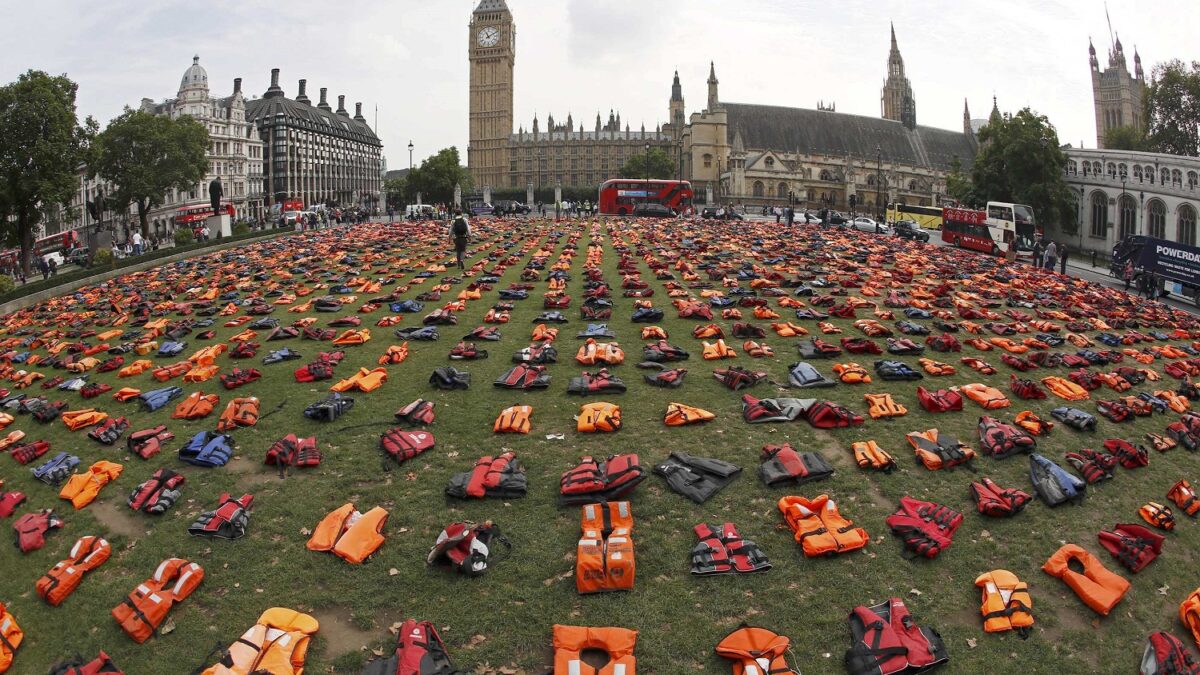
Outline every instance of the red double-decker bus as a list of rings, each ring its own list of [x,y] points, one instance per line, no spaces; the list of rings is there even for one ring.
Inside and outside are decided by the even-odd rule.
[[[1042,233],[1036,222],[1032,208],[1026,205],[998,202],[988,202],[986,210],[946,207],[943,211],[942,240],[947,244],[997,255],[1006,255],[1010,247],[1014,247],[1018,256],[1033,249],[1034,238]]]
[[[196,229],[202,226],[213,213],[211,205],[206,203],[181,207],[175,213],[174,222],[177,229],[186,228]],[[220,212],[233,218],[235,214],[234,206],[227,202],[220,205]]]
[[[613,179],[607,181],[600,186],[598,200],[600,213],[611,215],[630,215],[637,204],[648,203],[657,203],[680,213],[691,207],[694,195],[689,181],[659,180]]]

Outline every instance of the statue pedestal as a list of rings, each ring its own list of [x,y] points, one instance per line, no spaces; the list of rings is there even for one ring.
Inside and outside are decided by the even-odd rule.
[[[223,237],[227,237],[231,236],[231,217],[227,214],[209,216],[206,222],[209,232],[210,238]]]

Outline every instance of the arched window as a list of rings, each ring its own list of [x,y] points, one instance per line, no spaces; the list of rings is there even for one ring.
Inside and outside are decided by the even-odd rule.
[[[876,178],[874,174],[867,175],[867,180],[866,182],[867,186],[875,186],[876,182]]]
[[[1122,163],[1118,165],[1118,175],[1123,176],[1128,176],[1129,174],[1127,164]]]
[[[775,161],[773,157],[769,156],[765,158],[765,164],[768,169],[773,169],[774,167]]]
[[[788,198],[788,188],[787,183],[783,182],[779,182],[777,186],[777,198]]]
[[[1143,181],[1143,174],[1141,166],[1137,165],[1134,165],[1132,175],[1134,180],[1141,182]]]
[[[706,153],[702,155],[703,163],[704,168],[711,168],[713,158],[712,154]]]
[[[1189,171],[1187,175],[1187,184],[1189,189],[1196,189],[1198,181],[1198,176],[1197,172],[1193,171]]]
[[[1082,172],[1084,176],[1090,175],[1091,171],[1090,167],[1091,167],[1090,163],[1085,161],[1082,166]]]
[[[917,180],[911,180],[908,187],[909,191],[917,192],[920,188]]]
[[[1067,167],[1067,172],[1070,176],[1078,173],[1078,165],[1076,161],[1070,160]]]
[[[1182,187],[1182,174],[1180,170],[1176,169],[1172,171],[1172,184],[1178,187]]]
[[[1116,165],[1110,161],[1107,165],[1107,174],[1111,177],[1117,176],[1117,172]]]
[[[1148,236],[1161,239],[1165,237],[1166,209],[1162,201],[1156,199],[1149,202],[1147,207],[1146,218]]]
[[[1102,168],[1100,162],[1094,161],[1092,164],[1092,173],[1099,176],[1102,172]]]
[[[1186,245],[1192,246],[1196,245],[1196,211],[1191,205],[1185,204],[1179,208],[1178,215],[1178,222],[1177,239],[1179,243]]]
[[[1105,193],[1097,191],[1091,196],[1091,225],[1090,232],[1091,236],[1103,238],[1106,237],[1106,233],[1108,218],[1107,209],[1108,199]]]
[[[1170,171],[1166,168],[1162,168],[1160,172],[1160,181],[1163,186],[1170,184]]]
[[[1136,234],[1136,202],[1130,195],[1123,195],[1118,203],[1119,222],[1118,239],[1122,240],[1126,237],[1131,235]]]
[[[753,196],[757,197],[761,197],[765,196],[765,186],[763,182],[759,181],[755,181],[753,184],[752,191]]]
[[[823,169],[819,175],[820,180],[826,181],[830,181],[834,180],[834,179],[830,171]]]

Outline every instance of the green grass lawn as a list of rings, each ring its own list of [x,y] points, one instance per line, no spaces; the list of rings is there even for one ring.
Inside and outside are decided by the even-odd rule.
[[[1089,488],[1083,505],[1048,509],[1038,500],[1012,519],[987,519],[976,513],[967,485],[980,476],[1031,492],[1026,457],[976,459],[977,474],[961,468],[933,473],[916,463],[904,434],[936,426],[977,447],[976,421],[983,411],[968,400],[963,413],[926,415],[917,402],[914,383],[879,382],[794,393],[763,382],[749,394],[829,398],[865,414],[864,393],[889,392],[911,412],[905,417],[825,432],[804,423],[749,425],[742,421],[740,397],[713,379],[711,370],[734,363],[767,371],[782,383],[798,358],[793,340],[767,334],[775,359],[703,362],[690,320],[680,319],[644,261],[638,262],[672,342],[692,352],[687,380],[680,390],[659,390],[642,382],[640,325],[628,322],[634,300],[620,297],[617,254],[604,227],[522,223],[514,233],[479,227],[492,244],[582,231],[567,290],[573,300],[557,342],[560,355],[549,390],[521,394],[490,385],[511,366],[510,354],[528,344],[532,318],[541,312],[546,270],[526,301],[518,301],[500,342],[479,344],[492,358],[452,364],[473,374],[469,391],[442,392],[426,383],[458,338],[480,324],[497,293],[471,303],[438,342],[411,342],[408,361],[388,368],[390,380],[335,423],[319,425],[300,413],[333,382],[296,384],[291,372],[330,345],[299,340],[264,344],[258,356],[285,345],[302,352],[305,359],[264,366],[250,359],[265,375],[258,383],[227,393],[217,381],[180,386],[223,396],[259,396],[264,412],[287,405],[252,428],[236,431],[237,457],[224,468],[206,470],[184,465],[169,451],[146,461],[69,431],[59,422],[43,426],[22,415],[13,426],[83,458],[83,468],[102,458],[123,463],[126,471],[94,504],[77,512],[11,458],[0,459],[0,477],[30,499],[17,513],[52,507],[68,521],[41,550],[22,556],[15,547],[0,547],[0,596],[26,633],[11,673],[41,673],[60,658],[106,650],[127,673],[186,673],[203,664],[210,648],[228,645],[272,605],[310,612],[322,623],[307,659],[309,672],[356,673],[373,654],[391,649],[389,627],[409,617],[434,621],[459,667],[474,672],[545,673],[551,660],[550,631],[554,623],[636,628],[638,666],[645,673],[730,672],[712,650],[721,637],[744,621],[790,636],[795,666],[806,673],[843,672],[842,655],[850,643],[846,618],[852,607],[902,597],[919,624],[940,630],[952,657],[944,672],[1050,673],[1134,672],[1148,633],[1168,629],[1191,643],[1177,616],[1178,604],[1197,584],[1200,529],[1184,514],[1156,563],[1133,577],[1097,545],[1096,532],[1120,522],[1140,522],[1136,509],[1149,500],[1166,503],[1165,492],[1178,478],[1200,479],[1196,457],[1182,449],[1152,454],[1150,465]],[[632,496],[638,582],[630,593],[579,596],[574,587],[573,564],[580,509],[557,507],[559,475],[585,455],[637,452],[647,470],[674,449],[724,459],[745,467],[740,479],[704,505],[694,505],[651,475]],[[624,429],[614,434],[576,434],[573,417],[586,400],[565,395],[567,380],[583,368],[574,362],[585,257],[592,232],[604,242],[603,269],[617,305],[610,323],[628,356],[616,369],[629,391],[606,399],[621,404]],[[170,614],[175,629],[138,647],[120,631],[108,612],[171,555],[200,563],[207,574],[200,588]],[[827,559],[805,559],[775,505],[783,495],[832,494],[844,515],[869,531],[872,543],[862,551]],[[495,521],[514,544],[513,554],[478,579],[425,566],[425,556],[441,528],[455,520]],[[346,502],[390,510],[386,544],[361,567],[305,548],[307,534],[325,514]],[[1109,617],[1098,617],[1039,567],[1064,542],[1077,542],[1134,585]],[[907,561],[883,522],[904,495],[945,504],[965,514],[953,545],[934,560]],[[773,568],[764,574],[695,578],[688,572],[694,524],[733,522],[770,557]],[[1008,569],[1030,584],[1037,624],[1029,639],[983,633],[975,577],[994,568]],[[442,493],[450,477],[503,448],[515,451],[528,471],[529,495],[509,502],[451,500]],[[377,441],[395,410],[419,396],[436,402],[436,448],[389,473],[382,471]],[[84,534],[102,534],[112,542],[115,554],[58,609],[42,603],[33,585]],[[837,470],[826,482],[788,489],[765,489],[755,476],[762,445],[786,442],[803,451],[819,451]],[[214,508],[221,492],[255,494],[249,534],[237,542],[191,538],[185,530],[200,511]],[[1162,430],[1178,416],[1168,413],[1117,425],[1100,418],[1098,432],[1083,434],[1058,426],[1037,451],[1059,462],[1066,451]],[[161,518],[132,512],[124,503],[130,491],[162,466],[187,475],[182,501]],[[262,462],[268,446],[288,432],[318,437],[324,463],[282,479]],[[148,414],[104,396],[93,403],[129,418],[134,430],[165,422],[176,435],[172,450],[216,420],[168,421],[170,409]],[[334,378],[371,366],[391,343],[391,329],[372,326],[387,308],[362,316],[374,339],[349,349]],[[872,438],[897,458],[900,469],[884,476],[854,466],[850,443]],[[519,402],[535,407],[529,435],[494,435],[491,424],[502,409]],[[982,380],[1006,392],[1009,370],[994,351],[981,356],[1000,370],[988,379],[963,366],[955,376],[923,381],[940,387]],[[662,423],[669,400],[700,406],[718,415],[706,425],[671,428]],[[160,386],[148,373],[125,380],[107,372],[90,379],[148,390]],[[999,411],[1003,420],[1028,407],[1044,417],[1061,402],[1053,398]],[[324,233],[352,251],[359,240],[354,229]],[[505,271],[496,290],[517,281],[528,255]],[[849,320],[831,319],[848,336],[860,335]],[[961,355],[930,355],[951,363],[976,351],[967,346]],[[286,323],[298,317],[282,307],[273,315]],[[221,327],[215,324],[221,341],[243,329]],[[400,326],[419,325],[422,314],[406,315]],[[57,397],[84,408],[76,393]],[[191,337],[185,355],[206,344]],[[874,357],[844,357],[869,367]],[[320,325],[342,314],[317,314]],[[827,375],[835,361],[815,363]],[[440,275],[404,297],[425,291]],[[1067,368],[1026,375],[1066,374]],[[918,357],[898,357],[916,368]]]

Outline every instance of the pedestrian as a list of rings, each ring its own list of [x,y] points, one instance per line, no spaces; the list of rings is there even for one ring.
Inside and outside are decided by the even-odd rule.
[[[1145,297],[1148,299],[1154,299],[1157,283],[1157,278],[1153,271],[1148,271],[1145,276],[1146,283],[1145,284]]]
[[[56,276],[57,268],[57,261],[53,258],[49,258],[48,264],[50,276]]]
[[[1032,251],[1034,267],[1042,267],[1043,263],[1043,259],[1044,245],[1041,237],[1038,237],[1034,244]]]
[[[1132,281],[1134,277],[1134,269],[1132,261],[1127,261],[1123,270],[1124,290],[1128,293]]]
[[[1057,249],[1054,241],[1050,241],[1047,245],[1043,253],[1044,261],[1044,267],[1052,272],[1057,262]]]
[[[134,230],[132,237],[133,255],[137,256],[142,254],[143,240],[140,230]]]
[[[1060,274],[1067,275],[1066,270],[1068,259],[1068,247],[1064,241],[1059,247]]]
[[[454,247],[456,256],[457,264],[460,270],[464,269],[463,255],[464,255],[470,233],[469,223],[461,210],[456,210],[454,219],[450,228],[450,233]]]
[[[40,257],[38,263],[39,271],[41,272],[44,280],[48,279],[49,275],[49,267],[48,263],[44,257]]]

